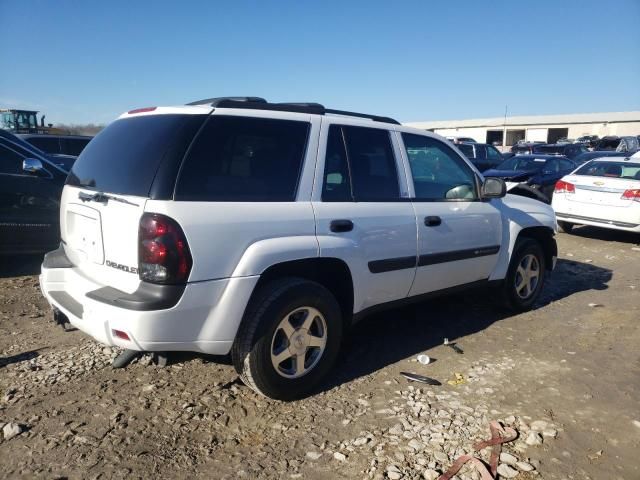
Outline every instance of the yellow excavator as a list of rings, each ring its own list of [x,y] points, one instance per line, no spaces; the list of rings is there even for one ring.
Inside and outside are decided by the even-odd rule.
[[[67,132],[58,128],[54,128],[52,124],[44,125],[45,115],[42,115],[38,124],[37,111],[14,109],[0,109],[0,128],[15,133],[59,134],[66,134]]]

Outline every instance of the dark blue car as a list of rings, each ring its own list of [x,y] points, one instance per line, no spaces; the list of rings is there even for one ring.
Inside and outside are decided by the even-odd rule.
[[[531,192],[531,196],[550,203],[556,182],[576,168],[578,164],[564,156],[550,155],[517,155],[506,160],[496,167],[483,173],[484,177],[499,177],[508,182],[508,189],[512,191],[515,184],[522,186],[522,190]]]

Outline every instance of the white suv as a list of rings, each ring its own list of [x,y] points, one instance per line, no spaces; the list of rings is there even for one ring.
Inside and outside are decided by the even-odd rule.
[[[389,118],[326,109],[320,104],[276,104],[253,96],[204,100],[186,106],[144,108],[125,113],[92,140],[73,167],[61,197],[61,247],[44,258],[40,280],[43,293],[59,315],[100,342],[138,351],[194,351],[212,354],[229,354],[244,382],[266,396],[290,400],[308,394],[333,365],[348,327],[371,311],[463,288],[493,283],[506,303],[515,309],[530,309],[542,289],[545,273],[554,267],[556,256],[556,218],[550,206],[528,198],[506,195],[503,181],[484,178],[449,141],[431,133],[406,127]]]

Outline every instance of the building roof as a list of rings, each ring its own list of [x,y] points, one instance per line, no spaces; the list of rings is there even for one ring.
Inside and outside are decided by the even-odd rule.
[[[506,121],[506,126],[543,125],[597,123],[601,123],[640,122],[640,111],[631,111],[629,112],[617,112],[574,114],[552,115],[518,116],[507,116]],[[504,117],[490,118],[417,122],[405,122],[402,124],[412,127],[422,129],[465,128],[500,127],[504,125],[505,121]]]

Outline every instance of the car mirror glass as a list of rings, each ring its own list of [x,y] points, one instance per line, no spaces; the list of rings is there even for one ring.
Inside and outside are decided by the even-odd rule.
[[[489,177],[485,179],[482,185],[482,194],[483,198],[503,198],[506,194],[506,185],[503,179],[493,177]]]
[[[24,172],[35,174],[39,174],[43,172],[44,168],[41,161],[39,159],[31,158],[26,158],[23,162],[22,168]]]

